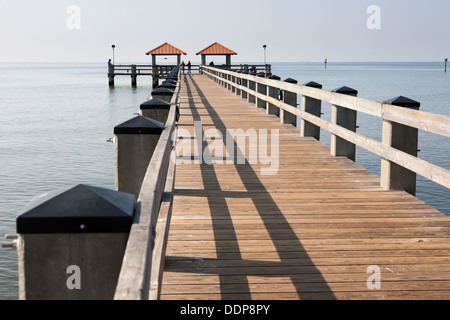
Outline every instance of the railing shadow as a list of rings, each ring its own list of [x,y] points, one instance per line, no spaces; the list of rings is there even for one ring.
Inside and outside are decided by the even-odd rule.
[[[286,267],[287,274],[277,274],[278,277],[286,277],[290,278],[300,299],[307,299],[311,296],[304,290],[305,277],[299,270],[307,270],[312,280],[316,286],[320,286],[320,299],[331,300],[336,299],[331,289],[309,256],[301,242],[278,206],[247,160],[243,164],[238,164],[234,161],[234,166],[240,177],[248,193],[246,197],[251,200],[257,210],[281,261],[275,262],[247,261],[254,268]],[[217,246],[217,261],[224,257],[229,260],[242,260],[242,255],[240,251],[238,240],[229,209],[225,198],[230,196],[230,192],[224,191],[223,196],[214,197],[214,203],[208,198],[213,226],[215,241],[220,240],[224,229],[228,230],[226,251],[222,246]],[[203,105],[211,119],[216,129],[226,136],[227,129],[223,121],[208,100],[192,75],[186,75],[188,81],[184,82],[187,90],[189,105],[194,121],[201,121],[199,112],[193,98],[194,90],[200,97]],[[211,189],[216,190],[221,190],[220,184],[213,165],[201,164],[201,172],[205,190]],[[246,275],[242,273],[238,278],[239,287],[232,289],[239,291],[241,299],[251,299],[250,287]],[[232,293],[227,285],[227,275],[219,273],[220,284],[222,297]],[[242,151],[234,142],[234,157],[242,157]],[[296,266],[292,264],[293,259],[303,260],[297,271]],[[203,152],[208,152],[208,142],[202,142]],[[289,240],[291,249],[287,251],[285,247],[286,240]],[[258,199],[252,194],[251,190],[258,190]],[[245,197],[245,191],[237,193],[237,197]],[[276,230],[272,222],[274,217],[277,221]],[[280,229],[284,229],[282,239],[279,235]],[[217,223],[216,215],[221,217],[220,224]],[[270,211],[270,219],[263,213]],[[259,276],[266,276],[263,271]],[[268,273],[268,277],[275,276]],[[224,215],[229,219],[224,220]]]

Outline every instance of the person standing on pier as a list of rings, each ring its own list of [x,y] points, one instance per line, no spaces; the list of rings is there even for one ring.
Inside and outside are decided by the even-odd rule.
[[[112,74],[114,73],[114,66],[111,61],[111,59],[109,59],[108,62],[108,71],[111,75]]]
[[[182,69],[183,75],[185,72],[185,65],[184,61],[182,61],[181,65],[180,65]]]
[[[187,64],[188,69],[188,73],[191,73],[191,63],[189,60]]]

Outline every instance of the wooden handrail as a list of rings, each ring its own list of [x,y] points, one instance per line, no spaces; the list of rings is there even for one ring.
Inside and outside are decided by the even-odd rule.
[[[225,70],[212,68],[203,66],[203,70],[215,70],[225,74],[237,76],[242,79],[249,80],[259,84],[265,85],[292,92],[343,107],[387,120],[406,125],[426,131],[449,137],[450,137],[450,117],[443,115],[434,114],[416,110],[410,110],[381,102],[345,95],[330,91],[290,83],[243,74]],[[239,89],[255,95],[255,91],[239,85],[231,81],[221,78],[222,81]]]
[[[246,74],[203,66],[203,72],[227,85],[234,88],[252,95],[302,119],[367,150],[387,160],[448,188],[450,188],[450,171],[435,165],[392,147],[349,130],[294,107],[264,94],[258,92],[256,86],[254,90],[228,79],[229,76],[241,79],[287,91],[342,107],[378,117],[386,121],[393,122],[443,136],[450,137],[450,117],[396,106],[389,104],[310,87]]]
[[[131,229],[117,285],[114,300],[145,300],[149,299],[152,268],[153,252],[159,246],[152,248],[153,243],[160,243],[159,237],[166,238],[168,230],[157,233],[155,241],[151,239],[158,219],[162,214],[167,219],[170,215],[172,203],[173,181],[175,166],[173,158],[173,152],[174,148],[172,138],[173,133],[176,127],[177,115],[177,109],[181,84],[181,74],[178,73],[178,82],[171,101],[171,108],[164,128],[147,169],[137,201],[137,207],[134,222]],[[164,250],[157,249],[160,255],[165,255]],[[164,257],[159,257],[155,260],[161,261]],[[159,273],[163,271],[159,268]]]

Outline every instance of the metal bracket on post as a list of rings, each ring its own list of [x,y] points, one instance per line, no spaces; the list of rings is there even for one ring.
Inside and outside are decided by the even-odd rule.
[[[15,249],[17,248],[18,236],[17,234],[6,234],[5,237],[6,240],[13,240],[11,241],[5,241],[1,242],[1,247],[4,248],[8,248]]]

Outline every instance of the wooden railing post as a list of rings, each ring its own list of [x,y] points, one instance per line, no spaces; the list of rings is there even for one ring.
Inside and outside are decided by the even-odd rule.
[[[418,129],[386,120],[383,120],[382,143],[416,157],[418,152]],[[413,172],[387,160],[382,158],[381,165],[381,186],[387,190],[403,190],[415,196],[416,190],[416,173]],[[405,97],[400,96],[386,101],[384,103],[402,107],[410,109],[419,110],[420,106],[420,103]]]
[[[331,116],[332,120],[331,122],[347,129],[351,131],[356,132],[357,124],[357,111],[349,109],[336,105],[332,105],[332,114]],[[335,156],[345,156],[355,162],[356,156],[356,146],[352,143],[333,134],[332,133],[330,145],[331,154]],[[358,92],[357,90],[345,86],[337,89],[333,90],[333,92],[356,97]]]
[[[160,99],[161,100],[170,103],[174,93],[174,91],[167,88],[159,88],[151,92],[152,98]]]
[[[241,78],[241,86],[244,88],[248,88],[248,83],[249,81],[247,79]],[[243,90],[241,90],[241,98],[247,100],[248,100],[248,95],[247,91]],[[243,74],[248,74],[248,71],[244,71]]]
[[[288,124],[290,124],[296,127],[297,125],[297,116],[282,109],[280,109],[280,119],[281,123]],[[297,93],[294,92],[284,91],[283,91],[283,102],[296,108],[297,108],[297,100],[298,102]],[[288,78],[283,81],[286,82],[296,84],[298,83],[296,79]]]
[[[236,93],[236,88],[235,86],[237,82],[236,80],[236,76],[233,72],[233,74],[231,74],[230,79],[232,83],[232,85],[230,85],[230,89],[232,93]]]
[[[164,88],[174,91],[177,85],[175,84],[177,83],[172,80],[166,80],[164,81],[160,84],[158,89],[160,88]]]
[[[144,178],[150,161],[164,127],[163,123],[142,116],[138,116],[119,125],[114,128],[116,155],[116,190],[133,194],[138,198],[141,187]]]
[[[165,101],[155,98],[145,102],[140,105],[140,115],[144,117],[152,119],[165,124],[167,120],[171,105],[171,104]]]
[[[36,198],[26,207],[25,212],[17,218],[17,231],[19,235],[17,243],[19,275],[19,299],[24,300],[109,300],[113,299],[134,215],[135,197],[130,194],[84,185],[77,186],[54,191]]]
[[[321,116],[321,105],[322,101],[317,99],[311,98],[304,95],[302,97],[302,111],[307,112],[316,116],[320,118]],[[300,137],[312,137],[319,141],[320,141],[320,127],[317,126],[306,121],[301,118],[300,131]],[[311,82],[305,83],[304,86],[311,87],[319,89],[322,89],[322,85],[312,81]]]
[[[257,83],[257,88],[256,88],[258,93],[266,96],[268,92],[267,87],[268,86],[260,83]],[[262,99],[257,98],[256,101],[256,105],[259,109],[260,108],[266,109],[267,105],[266,101]],[[258,77],[263,77],[260,75],[258,75]]]
[[[256,91],[256,82],[251,80],[248,80],[248,88],[249,90]],[[247,99],[248,102],[251,103],[256,103],[256,99],[255,95],[249,93]],[[257,75],[254,73],[250,73],[250,75],[255,76]]]
[[[227,88],[228,85],[226,81],[224,80],[227,80],[227,75],[222,69],[222,86],[226,88]]]
[[[266,103],[266,114],[270,115],[271,114],[278,116],[279,116],[280,112],[280,111],[279,107],[274,105],[270,103]],[[268,86],[267,87],[267,96],[279,100],[280,89],[276,87]],[[280,76],[272,75],[267,78],[274,80],[281,80]]]

